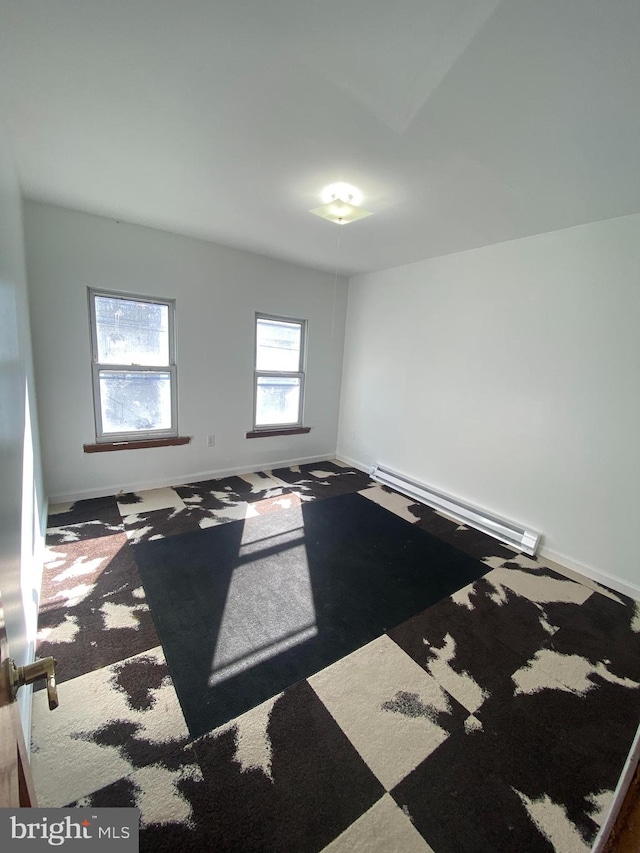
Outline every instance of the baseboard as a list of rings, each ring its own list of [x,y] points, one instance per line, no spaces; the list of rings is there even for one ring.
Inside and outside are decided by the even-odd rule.
[[[538,549],[538,557],[544,560],[546,558],[555,562],[613,590],[636,600],[640,600],[640,586],[631,583],[613,575],[577,561],[563,554],[541,545]],[[369,474],[372,466],[338,452],[335,458]]]
[[[588,578],[613,590],[636,600],[640,600],[640,586],[636,585],[588,565],[580,563],[565,555],[543,546],[538,550],[538,556],[543,560],[547,558]]]
[[[180,485],[230,476],[269,470],[276,468],[326,461],[335,458],[335,451],[329,451],[323,454],[300,458],[258,463],[249,466],[220,469],[186,474],[179,477],[115,484],[101,488],[49,496],[49,503],[54,504],[71,502],[114,495],[123,492],[136,492],[156,488]]]
[[[372,464],[366,464],[360,461],[340,453],[336,453],[334,458],[351,466],[369,475],[372,469]]]
[[[540,534],[531,528],[513,520],[508,519],[476,504],[469,503],[463,498],[440,491],[431,485],[380,464],[376,462],[369,476],[377,483],[395,490],[406,496],[432,508],[437,512],[455,519],[461,524],[475,529],[531,557],[535,556],[540,539]]]

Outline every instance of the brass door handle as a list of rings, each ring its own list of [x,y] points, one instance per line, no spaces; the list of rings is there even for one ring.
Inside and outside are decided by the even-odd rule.
[[[12,659],[7,660],[9,680],[13,698],[15,698],[18,690],[21,686],[30,684],[42,678],[46,678],[46,684],[49,709],[53,710],[59,706],[55,672],[56,660],[52,657],[47,657],[42,659],[38,659],[32,663],[25,666],[16,667]]]

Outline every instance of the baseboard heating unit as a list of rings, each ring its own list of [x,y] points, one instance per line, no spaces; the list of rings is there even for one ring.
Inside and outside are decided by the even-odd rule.
[[[516,550],[521,551],[531,556],[535,555],[540,539],[540,534],[494,515],[476,507],[469,505],[454,497],[447,495],[376,464],[371,470],[370,475],[373,480],[425,504],[463,523],[473,527],[503,542]]]

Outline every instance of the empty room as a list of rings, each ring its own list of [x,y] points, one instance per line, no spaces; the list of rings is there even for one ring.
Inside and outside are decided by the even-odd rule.
[[[133,814],[139,850],[454,853],[622,853],[640,849],[640,569],[635,538],[640,510],[640,96],[640,4],[626,0],[398,0],[200,2],[196,0],[0,0],[0,639],[3,806],[59,810],[50,815]]]

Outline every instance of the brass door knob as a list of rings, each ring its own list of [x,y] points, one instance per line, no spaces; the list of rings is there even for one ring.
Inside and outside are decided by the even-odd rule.
[[[38,659],[32,663],[25,666],[16,667],[12,659],[7,659],[8,675],[13,698],[21,686],[33,683],[42,678],[46,678],[46,684],[49,709],[53,710],[59,706],[55,672],[56,660],[52,657],[47,657],[42,659]]]

